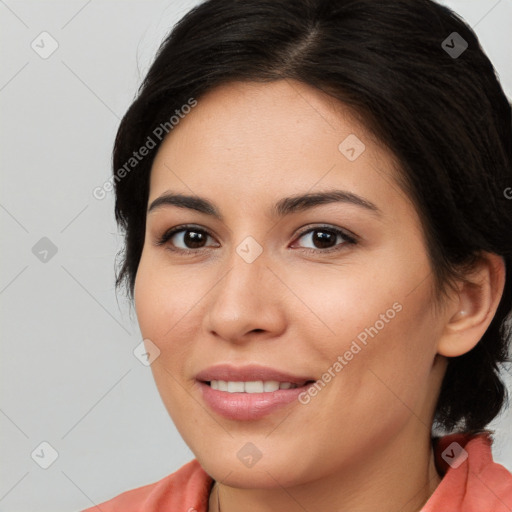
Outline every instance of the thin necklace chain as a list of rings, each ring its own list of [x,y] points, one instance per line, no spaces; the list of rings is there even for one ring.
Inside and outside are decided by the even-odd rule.
[[[220,504],[220,500],[219,487],[218,482],[216,482],[217,492],[217,504],[218,512],[221,512]]]

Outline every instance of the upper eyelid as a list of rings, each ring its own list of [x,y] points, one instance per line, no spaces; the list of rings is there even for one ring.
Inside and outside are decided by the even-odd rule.
[[[358,239],[359,237],[348,229],[329,225],[325,225],[309,226],[305,228],[297,233],[296,237],[299,237],[311,231],[323,229],[327,230],[331,230],[336,232],[340,232],[342,234],[347,237],[352,237],[350,238]]]

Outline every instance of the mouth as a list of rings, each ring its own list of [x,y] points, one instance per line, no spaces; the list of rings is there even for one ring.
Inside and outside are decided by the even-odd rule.
[[[314,382],[314,380],[309,380],[298,383],[283,381],[283,382],[271,380],[267,381],[258,380],[252,381],[236,381],[212,380],[210,381],[204,381],[204,384],[209,385],[212,389],[229,393],[271,393],[280,390],[286,390],[299,388]]]
[[[229,365],[218,365],[202,371],[196,377],[203,401],[214,412],[228,419],[240,421],[256,420],[273,413],[285,406],[299,403],[298,397],[315,383],[316,379],[308,377],[294,375],[290,373],[266,367],[255,365],[236,367]]]

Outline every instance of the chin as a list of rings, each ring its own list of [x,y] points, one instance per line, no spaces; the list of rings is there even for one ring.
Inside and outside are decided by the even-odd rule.
[[[264,440],[260,444],[255,436],[253,444],[245,435],[243,441],[236,438],[231,439],[219,448],[213,451],[207,447],[203,450],[193,451],[197,459],[203,468],[212,478],[232,487],[251,489],[269,489],[299,485],[316,478],[314,468],[318,468],[321,464],[312,462],[308,464],[300,455],[300,446],[283,446],[281,442],[272,443],[267,440],[266,447],[262,447]],[[262,446],[259,451],[256,445]]]

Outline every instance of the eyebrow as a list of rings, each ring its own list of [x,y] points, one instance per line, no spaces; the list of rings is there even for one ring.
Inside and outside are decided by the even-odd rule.
[[[271,215],[274,217],[283,217],[298,212],[304,211],[315,207],[319,205],[333,203],[340,203],[351,204],[362,208],[378,216],[382,215],[382,211],[373,203],[349,191],[337,190],[329,190],[324,192],[308,193],[287,197],[279,200],[271,209]],[[213,217],[220,221],[224,221],[222,215],[213,203],[204,198],[176,193],[166,192],[154,200],[149,207],[147,214],[165,206],[175,206],[181,208],[191,209]]]

